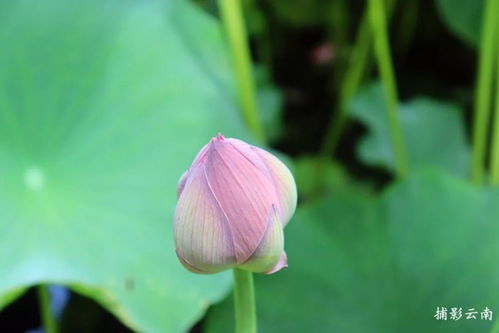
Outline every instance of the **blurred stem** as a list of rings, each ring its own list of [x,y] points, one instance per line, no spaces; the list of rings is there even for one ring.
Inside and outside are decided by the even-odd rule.
[[[40,311],[42,322],[43,328],[45,333],[57,333],[58,331],[57,327],[56,320],[50,308],[50,298],[49,291],[47,285],[42,284],[37,287],[39,303]]]
[[[419,11],[419,0],[413,0],[411,1],[407,1],[401,2],[401,7],[399,11],[400,15],[399,18],[399,22],[403,22],[398,30],[396,43],[396,48],[399,54],[403,54],[405,56],[414,37],[418,21]]]
[[[271,36],[269,27],[269,23],[267,19],[262,19],[262,31],[261,35],[256,38],[256,45],[259,61],[266,65],[268,73],[273,74],[273,65]],[[257,12],[261,17],[265,16],[264,12],[262,8],[262,3],[258,2],[255,0],[249,0],[245,2],[243,0],[243,12],[245,7],[248,12],[253,11]]]
[[[471,175],[472,181],[477,184],[483,184],[484,164],[486,149],[486,143],[488,135],[487,123],[491,106],[491,96],[493,80],[493,75],[495,32],[497,25],[496,13],[499,8],[499,0],[487,0],[484,7],[481,39],[479,57],[477,84],[474,109],[473,146],[472,166]]]
[[[331,2],[329,9],[329,38],[331,45],[334,49],[335,54],[334,59],[335,66],[332,66],[333,70],[331,84],[334,86],[338,85],[345,73],[347,58],[347,45],[348,29],[349,17],[348,4],[346,0],[336,0]]]
[[[492,146],[490,168],[490,180],[492,185],[499,185],[499,34],[496,27],[495,36],[494,40],[496,44],[495,46],[496,50],[496,85],[495,106],[495,110],[493,128],[492,134],[493,134],[492,142]],[[497,3],[498,1],[494,1]]]
[[[371,28],[368,11],[366,9],[357,32],[354,44],[345,73],[342,77],[342,81],[338,98],[337,112],[333,116],[329,124],[324,140],[321,151],[323,158],[333,154],[336,149],[339,139],[345,125],[347,117],[348,106],[351,100],[358,90],[360,85],[370,66],[371,46],[372,42],[371,33]],[[389,0],[386,2],[388,14],[393,11],[395,0]]]
[[[241,105],[243,116],[248,126],[257,139],[263,143],[265,139],[263,128],[260,119],[257,108],[254,78],[252,74],[252,67],[247,38],[247,35],[242,13],[240,0],[219,0],[219,5],[226,30],[229,42],[237,79],[239,100]]]
[[[256,316],[254,292],[253,279],[252,273],[248,271],[235,268],[233,271],[234,275],[234,297],[236,333],[256,333]]]
[[[393,148],[395,157],[396,171],[398,178],[404,178],[408,170],[408,165],[402,128],[400,118],[398,100],[396,83],[389,46],[386,19],[383,0],[368,0],[368,8],[370,16],[374,40],[374,48],[377,60],[378,67],[384,89],[386,101],[386,107]]]

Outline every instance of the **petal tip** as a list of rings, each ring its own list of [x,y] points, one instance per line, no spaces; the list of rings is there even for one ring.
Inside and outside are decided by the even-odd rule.
[[[287,257],[285,252],[283,252],[280,259],[274,267],[270,270],[266,272],[263,273],[268,275],[279,271],[284,268],[287,268],[288,266],[287,261]]]
[[[224,135],[219,132],[218,132],[217,136],[212,138],[211,141],[212,142],[217,142],[224,141],[225,139]]]

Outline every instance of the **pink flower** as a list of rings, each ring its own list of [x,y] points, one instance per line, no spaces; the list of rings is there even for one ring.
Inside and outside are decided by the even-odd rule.
[[[177,255],[182,264],[189,270],[196,273],[215,273],[236,267],[254,272],[271,274],[287,266],[284,244],[283,229],[295,211],[297,198],[296,186],[292,175],[285,165],[272,154],[237,139],[225,138],[220,134],[200,150],[191,166],[181,177],[178,187],[178,200],[174,221],[174,233]]]

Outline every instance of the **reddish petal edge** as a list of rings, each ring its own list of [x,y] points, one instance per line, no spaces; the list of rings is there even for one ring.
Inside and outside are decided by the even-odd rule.
[[[182,193],[184,188],[189,174],[189,170],[183,173],[180,178],[177,187],[177,199],[180,198],[181,194]]]
[[[201,274],[210,274],[195,267],[188,262],[181,254],[177,248],[175,251],[179,260],[185,268],[194,273]]]
[[[287,261],[287,257],[285,252],[283,252],[280,259],[277,263],[272,269],[268,271],[263,273],[264,274],[268,274],[266,275],[272,274],[284,268],[288,267]]]

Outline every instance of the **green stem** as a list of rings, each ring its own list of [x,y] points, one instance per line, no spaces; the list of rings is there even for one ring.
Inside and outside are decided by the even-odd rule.
[[[362,81],[370,67],[371,49],[372,38],[371,37],[371,26],[367,9],[362,18],[349,59],[346,71],[342,77],[342,81],[338,98],[337,111],[332,118],[325,136],[321,151],[322,155],[325,157],[333,154],[336,149],[339,139],[345,125],[347,117],[348,107],[351,100],[357,92]],[[394,6],[395,0],[387,0],[387,10],[390,15]]]
[[[368,60],[371,41],[369,27],[369,22],[364,15],[358,32],[347,70],[343,77],[343,82],[340,88],[338,108],[329,125],[329,128],[324,139],[322,150],[322,154],[326,156],[333,153],[336,147],[346,119],[346,107],[357,90],[367,67]]]
[[[487,0],[483,13],[484,17],[482,25],[482,32],[479,58],[476,95],[474,108],[475,108],[473,135],[473,151],[471,177],[473,182],[477,184],[483,183],[484,165],[486,150],[486,143],[488,135],[487,120],[488,120],[491,106],[491,97],[493,78],[493,73],[495,33],[497,27],[496,16],[499,0]]]
[[[493,128],[492,134],[493,134],[492,142],[492,146],[490,166],[490,181],[492,185],[499,185],[499,83],[499,34],[496,28],[496,34],[495,38],[496,46],[496,87],[495,106],[495,110]]]
[[[42,322],[43,327],[45,333],[57,333],[58,331],[57,327],[56,320],[50,308],[50,297],[47,285],[39,285],[37,288],[39,301],[39,305]]]
[[[400,55],[401,53],[404,57],[410,49],[410,45],[413,41],[418,24],[418,20],[420,8],[419,0],[414,0],[410,1],[405,1],[400,3],[399,13],[401,13],[399,18],[399,22],[403,22],[397,30],[397,39],[395,43],[397,51],[398,49]]]
[[[256,314],[254,293],[253,278],[252,273],[248,271],[235,268],[233,271],[234,275],[234,301],[235,309],[236,333],[256,333]]]
[[[401,178],[407,174],[408,170],[407,154],[406,153],[402,128],[400,119],[396,82],[391,57],[389,45],[385,13],[383,0],[369,0],[368,4],[368,8],[370,16],[374,39],[374,46],[378,67],[383,85],[385,94],[387,107],[386,107],[393,148],[395,157],[396,171],[398,177]]]
[[[252,68],[251,61],[247,39],[247,35],[242,13],[241,4],[240,0],[219,0],[219,5],[229,42],[234,65],[238,84],[238,92],[243,116],[248,126],[252,132],[261,142],[265,142],[265,136],[258,112],[257,107],[254,79],[252,73]]]
[[[271,41],[271,35],[269,29],[269,20],[265,16],[264,11],[260,2],[255,0],[248,0],[245,2],[243,2],[243,11],[253,11],[257,13],[262,17],[261,24],[262,24],[261,29],[262,29],[260,35],[256,36],[256,45],[258,60],[266,66],[268,74],[273,72],[272,44]]]
[[[346,63],[348,62],[347,45],[347,41],[349,22],[349,17],[348,2],[345,0],[337,0],[331,2],[328,9],[329,13],[328,17],[329,25],[328,34],[331,45],[334,45],[335,55],[335,65],[331,67],[333,68],[331,86],[334,87],[340,82],[341,82],[346,68]]]

